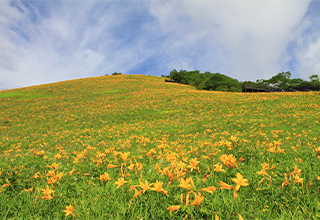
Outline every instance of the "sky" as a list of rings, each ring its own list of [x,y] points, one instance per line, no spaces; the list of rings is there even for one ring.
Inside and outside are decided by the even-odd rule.
[[[23,87],[80,78],[99,76],[120,72],[124,74],[167,75],[173,70],[198,70],[202,72],[221,73],[241,81],[263,79],[268,79],[281,72],[291,71],[293,77],[308,80],[311,75],[320,73],[320,1],[312,0],[118,0],[10,0],[0,0],[0,90]]]

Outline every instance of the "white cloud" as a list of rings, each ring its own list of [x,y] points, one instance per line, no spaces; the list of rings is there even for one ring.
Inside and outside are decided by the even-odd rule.
[[[138,39],[130,45],[123,42],[115,36],[114,29],[118,28],[127,19],[126,14],[128,9],[122,7],[111,2],[98,1],[82,1],[76,5],[74,1],[63,1],[56,5],[47,5],[47,14],[43,15],[33,3],[40,3],[34,0],[29,6],[17,1],[15,7],[11,7],[9,2],[1,2],[4,9],[8,10],[0,19],[2,22],[0,32],[1,40],[0,49],[0,88],[8,88],[25,86],[83,77],[102,75],[116,71],[126,71],[138,65],[149,53],[147,48],[144,48],[144,39]]]
[[[295,67],[296,71],[300,73],[300,77],[304,79],[308,79],[310,75],[316,74],[320,75],[320,15],[319,17],[320,3],[316,2],[319,4],[312,3],[314,4],[309,6],[312,7],[312,10],[316,11],[316,14],[311,14],[304,19],[300,26],[298,30],[299,36],[295,42],[295,47],[293,51],[295,60]]]
[[[187,38],[192,34],[196,36],[197,33],[201,33],[197,40],[203,39],[205,34],[208,44],[207,53],[201,58],[207,61],[202,68],[207,68],[214,71],[218,70],[226,74],[242,80],[262,78],[267,78],[277,73],[285,63],[286,59],[282,57],[290,41],[294,39],[295,35],[295,29],[307,11],[310,1],[302,0],[291,1],[287,0],[280,1],[276,0],[267,1],[263,0],[199,0],[197,1],[174,1],[162,3],[154,2],[156,8],[161,8],[155,14],[158,18],[160,25],[164,32],[176,30],[182,35],[186,36],[184,43],[185,46],[194,44],[199,45],[196,38]],[[187,31],[181,27],[185,23],[180,23],[178,19],[182,14],[186,15],[188,20]],[[162,19],[165,14],[167,19]],[[164,8],[168,8],[167,12]]]
[[[298,63],[297,66],[302,78],[306,79],[310,76],[314,74],[316,74],[320,75],[320,37],[318,37],[318,39],[312,42],[307,43],[305,48],[300,50],[298,54],[297,55],[297,59]]]
[[[3,1],[0,1],[0,24],[8,24],[13,22],[16,20],[22,18],[21,13],[19,13],[18,9],[14,8],[10,6],[10,1],[5,0],[1,0]]]

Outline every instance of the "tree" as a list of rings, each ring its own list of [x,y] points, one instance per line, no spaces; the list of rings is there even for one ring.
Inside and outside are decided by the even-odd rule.
[[[311,75],[309,78],[312,85],[315,86],[319,86],[320,85],[320,81],[319,76],[315,74],[316,75]]]
[[[291,78],[291,74],[288,70],[287,72],[283,72],[279,73],[275,76],[274,76],[268,80],[266,80],[267,85],[273,87],[277,89],[286,90],[284,91],[288,90],[289,86],[290,76]]]
[[[217,90],[218,87],[219,89],[219,91],[227,89],[226,91],[230,91],[230,88],[232,88],[232,90],[236,90],[241,91],[241,83],[237,80],[219,73],[213,73],[215,74],[211,74],[211,75],[205,83],[204,89],[209,90]],[[237,88],[239,89],[234,89]]]
[[[304,83],[304,80],[300,78],[296,78],[294,79],[290,79],[289,84],[289,85],[288,89],[291,90],[300,90],[301,85]]]
[[[170,76],[169,76],[172,81],[180,83],[185,83],[183,82],[187,80],[185,80],[185,75],[184,77],[186,70],[181,70],[178,72],[175,68],[174,70],[170,72]]]

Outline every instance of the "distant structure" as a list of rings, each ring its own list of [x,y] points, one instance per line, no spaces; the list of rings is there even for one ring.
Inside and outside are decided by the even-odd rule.
[[[284,90],[272,87],[267,87],[260,85],[253,84],[249,83],[244,83],[246,84],[243,84],[242,92],[283,92]]]

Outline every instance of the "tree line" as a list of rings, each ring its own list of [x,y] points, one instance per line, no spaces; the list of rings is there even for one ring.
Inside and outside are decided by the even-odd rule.
[[[224,91],[237,92],[245,91],[245,87],[258,88],[262,91],[320,91],[320,80],[318,75],[313,75],[309,77],[309,82],[299,78],[295,78],[291,79],[291,74],[289,71],[285,72],[281,72],[267,80],[263,79],[256,80],[255,82],[251,81],[247,81],[241,82],[228,76],[218,73],[212,73],[208,72],[202,73],[198,70],[190,71],[182,70],[178,71],[175,69],[170,72],[167,82],[172,82],[184,84],[191,85],[195,87],[200,90]]]

